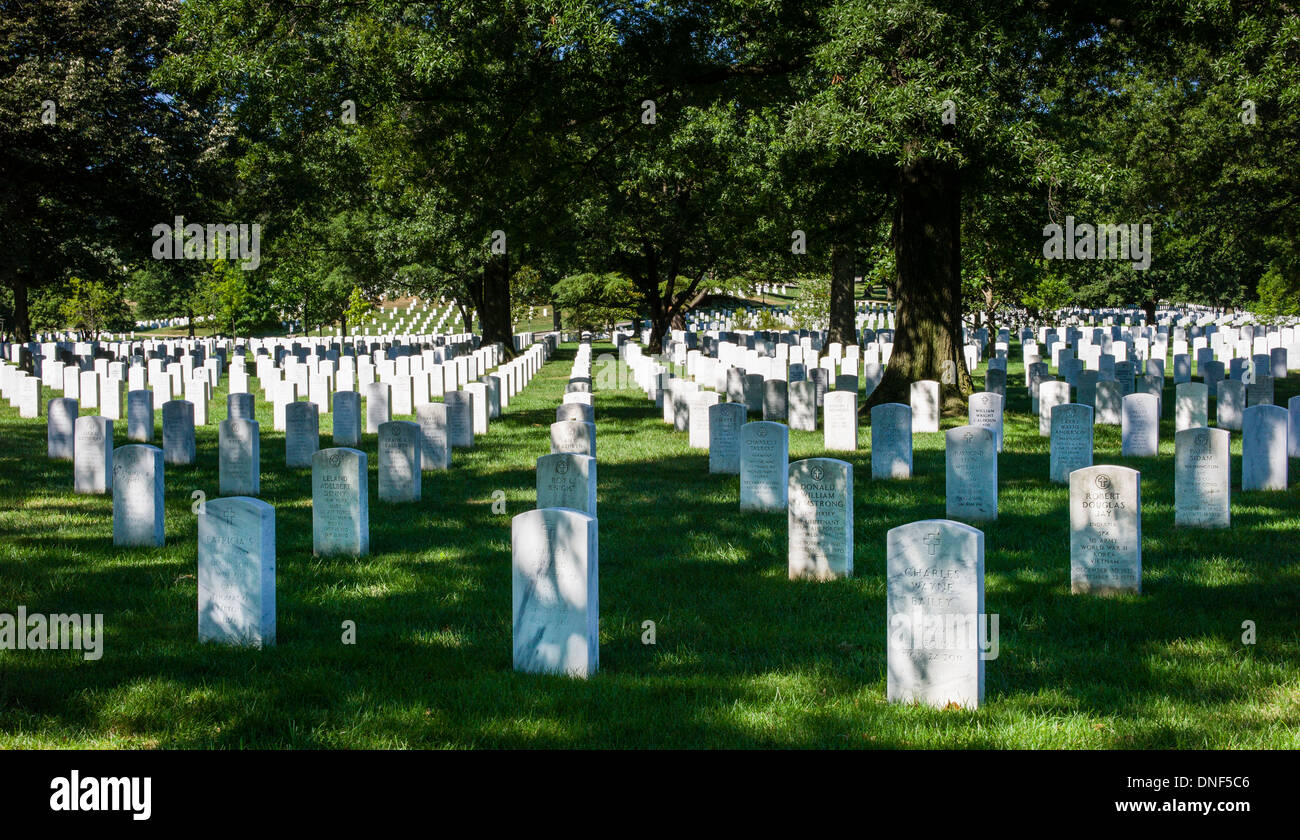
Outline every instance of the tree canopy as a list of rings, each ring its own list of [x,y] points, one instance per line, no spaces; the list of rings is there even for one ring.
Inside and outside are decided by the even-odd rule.
[[[285,321],[345,327],[384,295],[450,299],[480,319],[485,340],[506,343],[521,308],[557,305],[577,321],[648,320],[655,345],[711,290],[737,293],[757,282],[815,278],[805,301],[824,301],[831,340],[854,340],[854,277],[885,285],[898,309],[894,353],[875,399],[897,399],[909,382],[957,366],[947,398],[970,391],[959,336],[972,315],[995,322],[1007,308],[1185,303],[1252,307],[1271,315],[1300,312],[1300,207],[1295,160],[1300,82],[1300,14],[1286,5],[1208,0],[1082,4],[1033,0],[853,0],[606,3],[593,0],[257,3],[246,0],[41,0],[8,6],[0,31],[0,161],[8,246],[0,260],[5,330],[25,340],[36,322],[77,329],[42,293],[80,278],[131,304],[137,317],[211,316],[221,329],[242,332]],[[152,259],[150,228],[174,220],[261,226],[261,256],[255,268]],[[1114,225],[1151,233],[1143,259],[1048,259],[1050,226],[1076,233]]]

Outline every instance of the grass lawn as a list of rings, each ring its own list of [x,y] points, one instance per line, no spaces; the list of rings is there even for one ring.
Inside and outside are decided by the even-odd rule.
[[[217,494],[217,421],[225,416],[225,383],[212,400],[212,424],[199,430],[197,466],[167,469],[166,547],[113,549],[110,498],[73,495],[71,463],[46,460],[44,420],[24,420],[0,401],[0,612],[105,614],[104,658],[88,662],[76,651],[0,651],[0,747],[269,748],[511,747],[841,747],[1168,748],[1300,747],[1300,482],[1286,492],[1240,493],[1240,434],[1233,435],[1233,527],[1222,532],[1173,528],[1173,387],[1166,387],[1159,459],[1119,459],[1119,427],[1097,426],[1095,463],[1127,464],[1142,471],[1144,595],[1107,599],[1069,595],[1067,487],[1048,483],[1048,439],[1039,437],[1013,347],[1004,453],[1000,455],[1000,520],[986,526],[986,611],[1000,615],[1000,657],[987,663],[986,705],[977,712],[892,706],[885,702],[885,532],[900,523],[944,516],[943,434],[917,434],[913,481],[872,482],[866,426],[855,464],[855,578],[827,584],[787,580],[785,516],[739,512],[737,476],[709,476],[706,452],[691,450],[639,390],[596,392],[599,451],[601,671],[589,681],[517,674],[511,668],[510,517],[534,506],[534,460],[544,453],[575,347],[566,344],[472,450],[455,450],[452,471],[425,474],[422,503],[390,506],[377,500],[376,436],[364,436],[370,466],[371,556],[359,559],[313,558],[309,470],[285,469],[283,433],[271,431],[270,404],[259,400],[263,498],[277,508],[278,646],[260,651],[197,645],[194,490]],[[823,454],[821,431],[790,433],[791,460]],[[1278,404],[1300,391],[1295,377],[1276,383]],[[356,645],[341,644],[344,620],[357,622]],[[1258,644],[1241,643],[1245,620],[1257,623]],[[641,644],[646,619],[657,624],[657,645]],[[508,513],[491,512],[495,490],[505,491]],[[321,415],[322,443],[330,443],[331,417]],[[123,420],[115,424],[117,445],[126,444]]]

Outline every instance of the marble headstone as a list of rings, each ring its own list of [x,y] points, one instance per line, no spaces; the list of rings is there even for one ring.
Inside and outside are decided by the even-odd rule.
[[[1243,491],[1264,490],[1286,490],[1288,483],[1288,411],[1280,406],[1262,404],[1247,408],[1243,413],[1242,436],[1242,477],[1241,486]]]
[[[189,465],[194,463],[196,458],[196,448],[193,404],[187,400],[170,400],[162,405],[163,450],[165,463],[173,465]]]
[[[1140,473],[1127,467],[1107,465],[1098,465],[1074,471],[1070,476],[1070,565],[1071,591],[1076,594],[1108,595],[1126,592],[1141,593],[1141,510]]]
[[[788,384],[785,380],[771,379],[763,382],[763,396],[762,419],[777,422],[786,422],[788,414]]]
[[[1121,453],[1123,457],[1154,457],[1158,455],[1159,441],[1159,418],[1157,397],[1147,394],[1131,394],[1123,398],[1122,407],[1122,432]]]
[[[528,511],[512,519],[512,619],[513,663],[517,671],[587,677],[597,672],[599,664],[598,519],[575,509],[548,508]]]
[[[911,479],[913,458],[911,407],[900,403],[882,403],[871,408],[871,458],[873,479]]]
[[[740,442],[740,509],[767,512],[785,511],[787,507],[788,455],[788,429],[785,425],[769,421],[753,421],[741,427]]]
[[[275,512],[272,506],[258,499],[237,496],[207,500],[198,515],[197,581],[198,595],[198,636],[200,641],[255,647],[275,645],[276,636],[275,577]]]
[[[127,439],[136,442],[152,442],[154,433],[154,410],[153,395],[149,390],[130,390],[127,395]]]
[[[993,432],[997,450],[1001,453],[1002,447],[1003,425],[1003,407],[1004,399],[1002,395],[994,392],[985,391],[972,394],[968,400],[968,425],[975,426],[988,429]]]
[[[312,466],[312,459],[319,446],[319,416],[317,404],[298,401],[288,404],[285,408],[285,450],[286,466],[290,468],[304,468]]]
[[[78,416],[74,424],[74,492],[81,494],[105,494],[110,492],[113,475],[113,422],[97,415]]]
[[[808,578],[818,580],[827,580],[852,576],[854,544],[853,531],[853,467],[849,462],[828,458],[812,458],[791,463],[788,472],[788,569],[790,579]],[[828,393],[825,399],[828,403],[834,393]],[[843,391],[846,395],[856,397],[855,393]]]
[[[333,394],[332,401],[333,410],[332,423],[332,441],[335,447],[356,447],[360,445],[362,424],[361,417],[361,395],[354,391],[338,391]]]
[[[993,432],[985,428],[968,425],[947,430],[945,436],[946,482],[946,516],[951,519],[974,521],[996,521],[998,514],[997,454]]]
[[[47,456],[51,459],[70,461],[74,459],[75,445],[75,424],[79,411],[78,401],[70,398],[56,398],[50,400],[47,407]]]
[[[453,448],[474,448],[474,429],[473,398],[469,391],[461,390],[452,390],[444,392],[444,404],[446,405],[449,442]]]
[[[1180,430],[1175,435],[1174,479],[1175,483],[1175,527],[1226,528],[1230,527],[1230,431],[1202,426]]]
[[[252,393],[228,393],[227,398],[227,419],[255,420],[255,397]]]
[[[1089,406],[1073,403],[1055,406],[1052,411],[1049,470],[1049,481],[1056,483],[1068,483],[1070,474],[1078,469],[1092,466],[1094,441],[1093,428],[1093,409]]]
[[[563,421],[551,424],[550,429],[551,454],[566,453],[579,454],[597,457],[596,424],[576,421]]]
[[[384,382],[372,382],[362,386],[362,394],[365,399],[365,431],[368,435],[377,433],[380,424],[387,422],[391,419],[391,409],[390,386]]]
[[[1245,406],[1245,385],[1238,380],[1225,380],[1218,383],[1216,399],[1216,425],[1220,428],[1241,431]]]
[[[824,423],[824,449],[831,451],[856,451],[858,445],[857,390],[838,390],[826,393],[823,401]]]
[[[398,420],[381,424],[378,433],[378,493],[381,501],[396,503],[419,501],[421,497],[421,427],[415,422]]]
[[[447,417],[448,409],[445,403],[432,403],[416,406],[416,420],[421,432],[421,449],[420,462],[422,471],[438,471],[451,469],[451,449]]]
[[[1176,422],[1175,431],[1188,429],[1208,426],[1208,387],[1205,383],[1186,382],[1177,385],[1175,397],[1176,403],[1175,418]]]
[[[1096,386],[1095,393],[1095,409],[1094,422],[1099,425],[1121,425],[1123,400],[1118,383],[1111,381],[1099,381]]]
[[[940,398],[940,384],[933,380],[924,380],[911,383],[912,432],[939,432]]]
[[[688,444],[691,448],[708,450],[710,430],[709,423],[709,409],[718,403],[721,395],[708,391],[700,391],[688,396]]]
[[[164,544],[164,479],[163,452],[159,448],[146,444],[133,444],[119,447],[113,452],[113,545],[118,546],[160,546]]]
[[[914,522],[891,529],[887,535],[887,700],[892,703],[917,703],[944,709],[952,704],[974,710],[984,701],[984,642],[980,628],[984,618],[984,533],[966,524],[942,519]]]
[[[740,474],[740,430],[745,423],[747,411],[743,404],[727,402],[710,406],[708,410],[709,420],[709,473],[714,474]]]
[[[368,485],[367,460],[366,453],[353,449],[340,447],[320,450],[313,455],[312,476],[313,549],[316,555],[345,555],[361,556],[369,554]]]
[[[257,496],[260,491],[260,431],[258,421],[238,418],[224,420],[219,425],[219,493],[223,496]]]
[[[801,431],[816,431],[817,404],[816,383],[810,380],[801,380],[788,383],[789,407],[788,405],[789,428]]]
[[[593,517],[597,516],[596,499],[597,466],[595,458],[580,454],[559,453],[541,456],[537,459],[536,476],[537,508],[567,508],[581,511]]]

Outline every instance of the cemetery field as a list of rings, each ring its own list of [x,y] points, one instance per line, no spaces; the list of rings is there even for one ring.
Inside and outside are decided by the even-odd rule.
[[[788,580],[786,514],[741,513],[737,475],[709,475],[707,450],[692,450],[636,385],[594,392],[598,427],[600,670],[588,680],[515,672],[511,656],[511,517],[535,507],[535,459],[549,452],[549,433],[577,346],[567,343],[469,450],[455,449],[451,471],[424,473],[421,502],[391,505],[377,499],[377,436],[362,436],[370,474],[370,555],[359,559],[312,557],[311,470],[285,467],[283,432],[272,431],[271,404],[260,398],[262,499],[276,507],[277,644],[261,650],[197,644],[195,492],[217,495],[217,422],[225,418],[226,379],[213,395],[210,423],[198,429],[198,464],[166,468],[166,545],[161,548],[114,548],[111,497],[73,494],[71,463],[47,459],[45,418],[26,420],[0,402],[0,612],[104,614],[103,658],[87,662],[80,651],[0,651],[0,748],[416,748],[569,747],[1070,748],[1299,748],[1300,733],[1300,483],[1283,492],[1240,492],[1241,434],[1232,438],[1232,527],[1221,531],[1174,528],[1173,384],[1166,381],[1158,458],[1120,458],[1120,427],[1096,426],[1094,462],[1141,470],[1143,593],[1110,598],[1070,595],[1068,486],[1048,483],[1049,445],[1030,409],[1019,352],[1009,353],[1004,449],[998,458],[999,520],[978,526],[985,532],[985,612],[999,616],[998,657],[986,663],[986,696],[978,712],[886,703],[885,536],[890,527],[945,515],[944,433],[915,434],[914,479],[872,482],[866,420],[857,453],[826,453],[821,432],[790,431],[790,461],[827,454],[854,464],[854,578],[822,583]],[[1300,392],[1300,376],[1275,382],[1277,405]],[[320,415],[322,446],[329,446],[332,414]],[[1255,644],[1243,643],[1243,622],[1254,622]],[[355,644],[345,644],[343,623],[355,622]],[[944,417],[943,429],[965,425],[966,417]],[[116,444],[126,444],[125,421],[116,422]],[[654,644],[644,643],[646,621],[654,622]],[[612,346],[597,344],[595,370]]]

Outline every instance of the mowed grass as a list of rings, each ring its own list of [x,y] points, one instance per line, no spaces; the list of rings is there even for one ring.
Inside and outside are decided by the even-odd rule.
[[[945,515],[943,434],[916,435],[915,479],[880,483],[870,479],[869,429],[864,425],[855,464],[855,578],[827,583],[787,580],[785,516],[739,512],[737,477],[708,475],[706,452],[691,450],[639,390],[598,390],[601,671],[588,681],[514,673],[511,664],[510,517],[534,506],[534,459],[548,452],[548,433],[575,350],[566,344],[471,451],[456,450],[451,472],[425,474],[422,502],[393,506],[377,500],[375,435],[368,435],[372,555],[358,559],[312,557],[310,471],[285,468],[283,435],[271,430],[270,406],[260,400],[263,498],[277,507],[278,645],[260,651],[197,644],[194,490],[217,494],[217,421],[225,415],[225,387],[213,399],[213,423],[199,430],[197,466],[167,469],[166,547],[116,550],[111,543],[111,499],[73,495],[71,463],[46,460],[44,420],[24,420],[0,403],[0,612],[105,614],[104,658],[88,662],[76,651],[0,651],[0,747],[243,748],[646,747],[1296,748],[1300,743],[1300,492],[1240,493],[1240,435],[1233,437],[1233,528],[1224,532],[1173,528],[1173,388],[1166,389],[1159,459],[1120,459],[1118,427],[1096,427],[1096,463],[1126,464],[1142,471],[1144,592],[1107,600],[1069,594],[1067,487],[1048,483],[1048,440],[1038,436],[1018,361],[1011,364],[1005,450],[999,459],[1000,519],[986,526],[986,611],[1000,615],[1000,656],[987,664],[986,704],[976,712],[890,705],[886,701],[885,533],[897,524]],[[824,455],[821,433],[791,433],[791,459]],[[1278,403],[1298,392],[1295,378],[1276,383]],[[356,621],[356,645],[342,644],[343,621]],[[1242,644],[1242,622],[1256,624],[1258,644]],[[656,645],[642,644],[644,621],[656,622]],[[492,512],[496,490],[504,491],[506,514]],[[330,444],[330,415],[322,415],[322,444]]]

